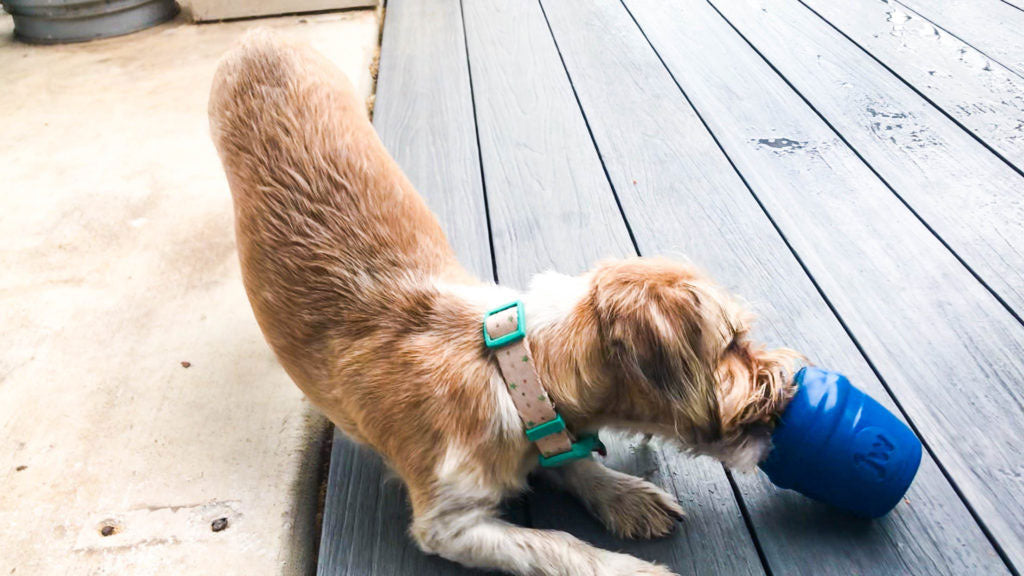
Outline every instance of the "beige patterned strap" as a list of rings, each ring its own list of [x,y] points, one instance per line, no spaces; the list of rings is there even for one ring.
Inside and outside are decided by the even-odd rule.
[[[534,367],[525,339],[524,337],[493,349],[512,399],[521,418],[528,429],[553,420],[558,416],[553,403],[548,396]],[[519,318],[517,307],[512,307],[489,316],[485,319],[485,328],[489,337],[494,340],[517,331]],[[569,451],[572,447],[572,440],[567,429],[538,439],[536,443],[543,456],[547,457]]]

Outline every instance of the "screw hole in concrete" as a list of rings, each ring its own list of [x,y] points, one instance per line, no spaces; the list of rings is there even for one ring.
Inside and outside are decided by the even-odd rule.
[[[100,535],[104,537],[108,537],[116,534],[120,531],[120,527],[115,521],[111,520],[106,520],[101,523],[99,530]]]

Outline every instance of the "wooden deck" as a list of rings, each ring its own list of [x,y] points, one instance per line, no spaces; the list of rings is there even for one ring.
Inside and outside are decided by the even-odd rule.
[[[1024,2],[1010,0],[388,0],[374,122],[384,141],[442,221],[464,263],[480,276],[522,287],[532,273],[551,268],[574,274],[609,256],[668,254],[688,257],[757,305],[762,340],[799,349],[820,365],[838,369],[908,421],[927,446],[920,472],[903,505],[874,523],[857,520],[772,486],[763,475],[732,475],[712,460],[692,460],[661,448],[615,442],[608,459],[614,466],[648,477],[676,494],[688,512],[688,520],[668,539],[625,543],[610,536],[569,497],[543,485],[509,507],[508,516],[525,525],[564,529],[596,544],[667,564],[680,574],[1021,574],[1024,566]],[[319,567],[320,575],[474,574],[417,550],[407,535],[409,515],[400,481],[389,479],[378,457],[335,435]]]

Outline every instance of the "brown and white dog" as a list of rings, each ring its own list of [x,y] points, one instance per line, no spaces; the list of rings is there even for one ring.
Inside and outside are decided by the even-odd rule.
[[[789,350],[765,350],[748,342],[748,315],[744,307],[696,269],[667,260],[639,258],[606,262],[584,275],[539,274],[524,293],[478,281],[459,265],[438,222],[384,148],[343,73],[311,49],[255,31],[222,60],[209,99],[211,128],[233,194],[237,240],[246,290],[261,329],[285,369],[304,393],[350,437],[375,447],[407,484],[414,517],[411,533],[421,549],[470,566],[501,569],[518,575],[603,575],[670,574],[665,568],[625,555],[597,549],[563,532],[523,528],[501,521],[495,513],[501,499],[524,489],[526,475],[537,465],[537,448],[529,442],[493,355],[481,339],[482,318],[488,309],[518,298],[525,302],[528,347],[536,370],[569,429],[578,433],[606,427],[658,436],[741,469],[751,468],[768,453],[772,423],[791,394],[790,374],[797,355]],[[584,459],[556,470],[561,482],[615,534],[632,539],[668,534],[683,513],[676,501],[657,486]]]

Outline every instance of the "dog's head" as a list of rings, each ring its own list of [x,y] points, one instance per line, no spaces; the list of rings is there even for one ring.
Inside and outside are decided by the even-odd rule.
[[[597,424],[654,434],[681,443],[689,451],[714,456],[732,468],[751,469],[768,454],[772,427],[794,391],[790,378],[800,355],[788,349],[765,349],[748,340],[750,312],[696,268],[664,259],[640,258],[604,263],[587,275],[588,289],[571,314],[577,335],[583,326],[590,326],[583,341],[577,341],[574,353],[580,366],[576,371],[593,382],[583,388],[601,399],[593,407]],[[578,351],[588,349],[583,361]]]

